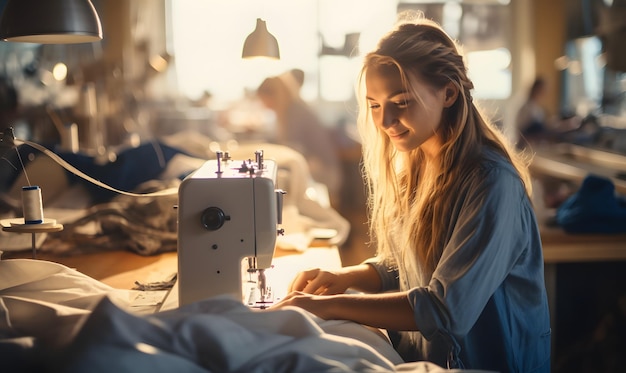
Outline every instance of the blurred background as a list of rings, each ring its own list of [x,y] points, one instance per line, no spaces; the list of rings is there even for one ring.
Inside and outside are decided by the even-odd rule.
[[[624,6],[621,0],[472,0],[468,1],[314,0],[219,1],[215,0],[98,0],[92,1],[101,19],[104,39],[93,43],[56,45],[0,42],[0,130],[11,126],[18,138],[48,144],[100,157],[104,163],[122,150],[186,131],[198,133],[214,143],[214,150],[199,145],[199,157],[209,157],[215,149],[243,142],[276,141],[281,114],[262,104],[255,91],[264,80],[296,68],[301,74],[298,94],[328,131],[343,176],[330,191],[334,206],[347,216],[362,206],[362,185],[358,169],[360,154],[355,129],[354,81],[361,57],[393,24],[399,11],[415,9],[438,22],[463,45],[472,79],[476,82],[474,96],[515,142],[519,136],[516,114],[526,100],[528,90],[537,76],[547,81],[547,88],[540,105],[552,123],[574,119],[574,129],[586,117],[612,130],[625,127],[626,56],[618,41],[624,33]],[[280,60],[241,59],[244,40],[254,29],[257,18],[265,20],[269,32],[276,37],[280,50]],[[601,142],[602,148],[623,154],[626,149],[621,131],[610,131],[611,140]],[[68,132],[78,138],[78,144],[68,144]],[[583,136],[582,142],[600,142]]]
[[[221,141],[231,138],[262,138],[272,131],[273,115],[252,96],[264,78],[298,68],[305,74],[300,93],[303,99],[312,105],[327,126],[340,131],[351,131],[355,116],[354,77],[361,57],[394,22],[397,12],[406,9],[417,9],[441,23],[448,32],[463,44],[472,78],[476,86],[474,96],[492,113],[494,120],[515,137],[514,116],[536,76],[546,77],[551,87],[543,105],[551,116],[584,116],[591,113],[616,116],[612,122],[620,125],[624,110],[624,52],[615,41],[623,31],[623,7],[618,1],[588,0],[517,1],[511,0],[427,1],[279,0],[255,1],[169,0],[94,0],[94,4],[102,20],[104,37],[99,43],[48,45],[0,42],[0,91],[1,107],[0,128],[14,127],[18,137],[43,142],[59,140],[50,110],[56,111],[62,123],[94,121],[98,124],[101,145],[112,147],[191,128]],[[254,29],[256,18],[262,18],[280,46],[280,60],[242,60],[241,53],[244,40]],[[94,145],[83,139],[85,152]]]
[[[125,151],[168,139],[169,143],[184,144],[186,151],[201,159],[213,158],[215,150],[233,150],[242,144],[280,142],[286,116],[259,98],[259,88],[266,79],[276,77],[291,82],[290,93],[307,111],[310,121],[301,121],[327,134],[304,145],[286,142],[312,160],[305,151],[332,154],[334,166],[311,167],[315,179],[328,187],[331,206],[351,223],[350,237],[342,248],[343,265],[357,263],[374,253],[367,243],[364,191],[359,168],[360,148],[355,129],[356,111],[354,84],[361,58],[393,24],[399,11],[414,9],[441,23],[448,33],[462,43],[475,89],[473,96],[512,140],[523,146],[529,145],[540,155],[532,171],[539,182],[537,206],[543,228],[558,205],[578,190],[582,180],[579,173],[564,174],[564,163],[548,163],[583,153],[541,153],[552,144],[566,144],[611,155],[613,162],[603,164],[619,193],[626,193],[626,47],[626,0],[297,0],[228,0],[92,0],[102,22],[103,40],[92,43],[56,45],[0,42],[0,133],[12,127],[17,138],[36,142],[62,152],[90,156],[100,165],[113,162]],[[585,315],[564,313],[554,326],[560,330],[559,352],[562,371],[570,371],[577,353],[601,348],[590,342],[592,333],[624,328],[626,292],[623,288],[625,254],[615,251],[605,257],[546,256],[547,279],[564,299],[553,298],[561,311],[592,304]],[[254,29],[259,18],[278,42],[281,59],[241,59],[244,40]],[[529,90],[537,78],[546,83],[540,100],[542,136],[522,136],[518,113],[529,100]],[[575,240],[545,228],[543,246],[561,248]],[[567,292],[581,286],[596,294],[598,290],[614,289],[610,294],[592,300]],[[586,173],[599,170],[599,157],[576,158],[576,165]],[[613,246],[626,247],[623,234],[606,240]],[[614,319],[608,330],[604,323],[609,315]],[[11,188],[4,175],[3,192]],[[7,1],[0,0],[0,12]],[[589,241],[591,251],[597,241]]]

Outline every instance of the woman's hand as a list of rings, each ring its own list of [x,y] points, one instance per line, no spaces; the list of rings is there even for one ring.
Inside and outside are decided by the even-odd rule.
[[[277,303],[271,306],[269,309],[277,309],[289,306],[293,306],[298,307],[310,312],[323,319],[331,319],[332,317],[329,306],[327,308],[327,301],[333,297],[314,295],[295,291],[297,292],[291,292],[285,297]]]
[[[348,277],[345,273],[337,272],[325,271],[317,268],[298,273],[290,285],[288,289],[289,292],[300,292],[318,295],[327,295],[343,293],[352,285],[347,281]]]
[[[381,285],[379,276],[374,268],[366,263],[342,268],[334,271],[328,271],[317,268],[304,271],[298,273],[288,288],[289,293],[294,291],[318,295],[331,295],[344,293],[347,289],[352,288],[359,291],[368,292],[375,292],[379,291]]]

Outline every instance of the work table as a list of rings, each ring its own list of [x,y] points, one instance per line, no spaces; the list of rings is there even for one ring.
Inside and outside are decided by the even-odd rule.
[[[543,248],[544,263],[551,264],[570,262],[590,262],[605,261],[626,260],[626,233],[622,234],[573,234],[567,233],[558,227],[551,227],[543,225],[540,229]]]
[[[572,144],[552,144],[540,145],[533,149],[535,153],[529,169],[535,178],[545,177],[569,181],[579,185],[585,177],[591,174],[608,178],[613,182],[617,193],[626,194],[626,155],[618,154]]]
[[[168,252],[147,256],[142,256],[127,250],[117,250],[115,251],[103,251],[73,255],[59,255],[43,251],[37,252],[37,260],[43,260],[55,262],[76,270],[90,277],[114,288],[128,290],[136,287],[136,282],[147,283],[162,281],[169,278],[178,271],[178,260],[176,252]],[[322,267],[336,269],[342,266],[338,248],[334,246],[327,246],[317,245],[302,251],[276,248],[273,264],[277,269],[280,286],[287,286],[298,271],[313,267]],[[31,251],[25,251],[5,252],[1,259],[31,259]]]
[[[549,201],[558,206],[560,197],[567,198],[567,194],[559,196],[558,186],[567,185],[568,192],[574,192],[580,187],[587,176],[592,175],[608,178],[614,184],[616,194],[626,195],[626,156],[571,144],[548,144],[537,146],[530,169],[532,177],[540,185],[536,190],[535,201],[540,228],[543,250],[545,280],[551,317],[553,354],[554,361],[561,358],[570,344],[578,338],[583,338],[588,331],[581,326],[596,322],[595,315],[586,311],[577,303],[582,296],[590,296],[589,302],[599,302],[598,298],[591,297],[589,291],[578,295],[573,288],[584,284],[592,293],[601,291],[602,276],[604,269],[619,266],[626,260],[626,233],[616,234],[588,234],[568,233],[558,226],[552,224],[551,220],[555,213],[554,206],[545,206],[546,199],[544,193],[549,194],[557,189],[556,198]],[[569,328],[573,319],[582,329],[573,331]],[[572,279],[572,265],[579,269],[585,268]],[[574,285],[573,279],[582,281]],[[620,294],[614,294],[616,300]]]
[[[614,183],[616,194],[626,194],[626,156],[618,154],[572,144],[555,144],[539,145],[534,149],[535,153],[530,169],[533,178],[541,181],[547,179],[560,180],[579,186],[588,175],[592,174],[608,178]],[[557,226],[551,226],[540,220],[545,216],[538,211],[541,227],[541,234],[544,252],[545,263],[626,260],[626,232],[622,234],[571,234],[564,231]]]

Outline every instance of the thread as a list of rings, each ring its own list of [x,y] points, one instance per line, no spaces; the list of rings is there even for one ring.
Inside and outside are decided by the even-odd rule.
[[[31,184],[22,159],[21,156],[17,147],[15,147],[15,150],[18,158],[26,179],[28,185],[32,185]]]
[[[42,224],[44,219],[43,214],[43,210],[41,190],[40,186],[23,186],[22,189],[22,198],[23,212],[24,220],[25,224]]]

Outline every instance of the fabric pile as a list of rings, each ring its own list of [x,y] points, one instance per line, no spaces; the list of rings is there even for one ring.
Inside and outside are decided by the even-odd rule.
[[[595,175],[588,175],[584,180],[578,191],[562,203],[557,210],[556,217],[557,224],[569,233],[626,233],[626,199],[616,193],[614,184],[610,179]]]
[[[379,372],[452,373],[460,370],[447,370],[427,362],[404,363],[383,334],[377,331],[349,321],[323,320],[298,308],[258,311],[228,297],[214,297],[171,310],[148,314],[135,313],[129,305],[127,291],[112,288],[68,267],[52,262],[26,259],[0,260],[0,356],[3,372],[118,372],[247,372]]]
[[[50,234],[44,245],[43,249],[55,252],[114,250],[126,249],[145,256],[157,254],[163,252],[176,251],[177,245],[177,213],[175,207],[178,198],[177,194],[147,197],[136,197],[124,195],[119,195],[109,202],[97,204],[84,210],[73,221],[65,222],[63,231],[54,234]],[[168,180],[152,180],[142,184],[135,192],[139,193],[147,193],[179,187],[180,180],[176,179]]]

